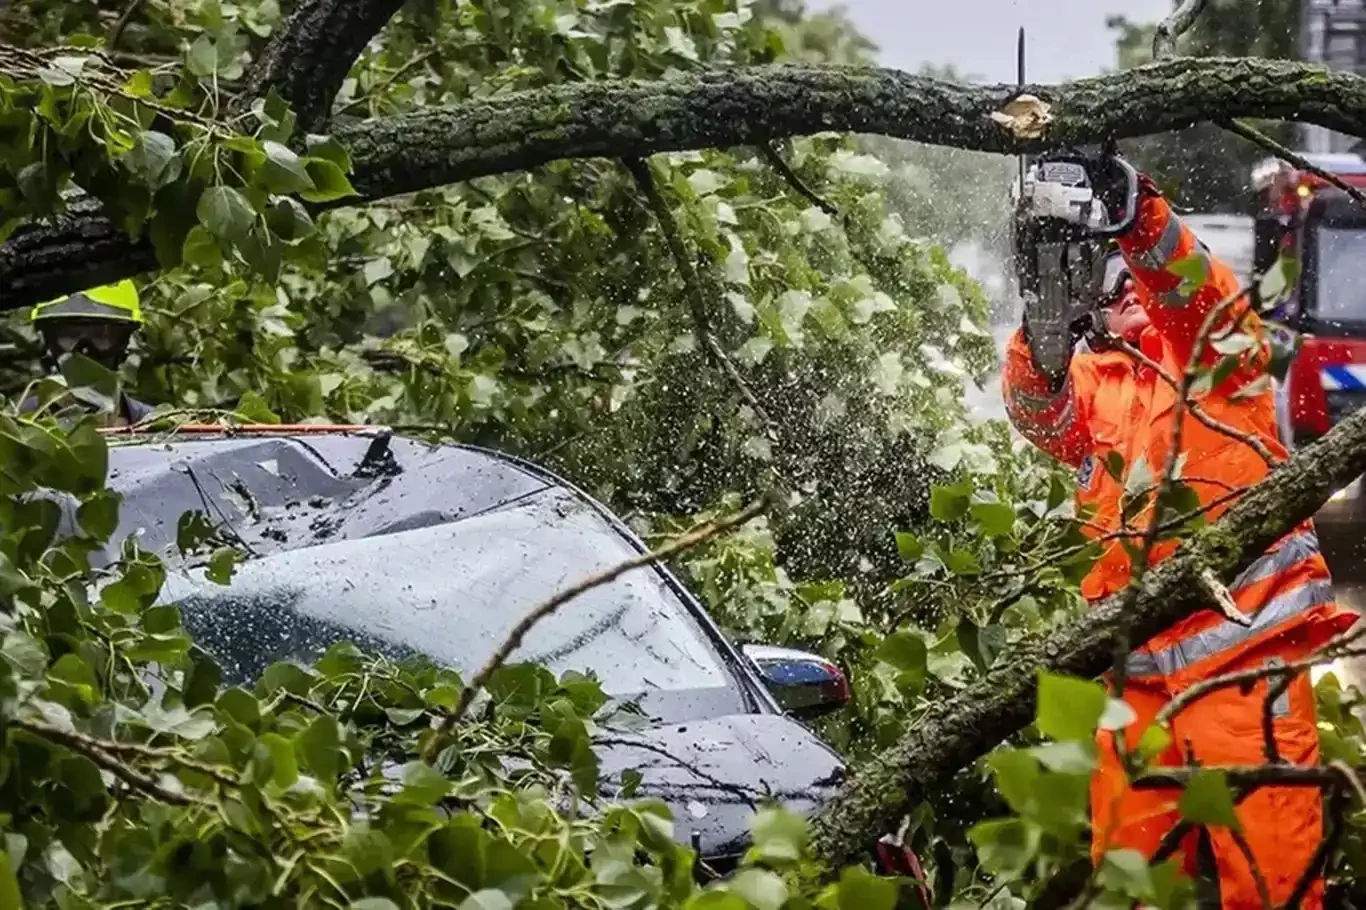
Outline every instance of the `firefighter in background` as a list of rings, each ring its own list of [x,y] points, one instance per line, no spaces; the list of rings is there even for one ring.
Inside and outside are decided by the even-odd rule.
[[[41,337],[44,346],[43,363],[48,372],[57,372],[65,358],[73,354],[80,354],[117,373],[126,356],[129,343],[143,321],[139,296],[132,281],[124,280],[117,283],[89,289],[69,296],[35,306],[31,314],[31,322]],[[137,423],[152,413],[152,407],[121,392],[109,425],[119,426]],[[39,402],[32,397],[21,404],[21,411],[35,410]],[[100,402],[85,402],[96,407]]]
[[[1176,391],[1151,369],[1112,343],[1122,337],[1175,377],[1183,375],[1207,315],[1239,290],[1239,283],[1178,218],[1151,181],[1111,154],[1070,156],[1060,168],[1036,161],[1020,185],[1017,244],[1031,240],[1030,225],[1067,223],[1083,234],[1110,226],[1115,247],[1106,261],[1097,256],[1048,274],[1071,281],[1036,283],[1038,295],[1027,294],[1024,322],[1009,344],[1003,387],[1008,416],[1024,437],[1077,470],[1077,511],[1089,515],[1091,537],[1119,530],[1124,478],[1113,478],[1104,466],[1120,455],[1125,477],[1145,463],[1147,475],[1160,482],[1174,434]],[[1356,614],[1337,605],[1312,525],[1307,521],[1276,543],[1228,587],[1250,626],[1239,625],[1212,608],[1192,614],[1131,652],[1123,697],[1137,716],[1125,733],[1132,745],[1174,695],[1211,676],[1301,659],[1353,625]],[[1317,788],[1267,787],[1255,790],[1236,808],[1242,829],[1277,906],[1287,900],[1320,843],[1323,824],[1322,798]],[[1156,764],[1257,765],[1264,763],[1263,708],[1269,684],[1263,679],[1249,692],[1227,687],[1198,700],[1174,718],[1172,743]],[[1111,733],[1102,730],[1091,798],[1093,860],[1099,863],[1107,850],[1130,848],[1150,857],[1178,819],[1179,790],[1131,790]],[[1263,323],[1244,297],[1215,323],[1223,329],[1233,320],[1260,342],[1244,354],[1238,370],[1197,402],[1210,417],[1260,440],[1279,457],[1287,455],[1276,428],[1273,391],[1248,388],[1264,370],[1269,352]],[[1268,466],[1252,447],[1197,422],[1186,409],[1181,433],[1182,477],[1206,506],[1232,489],[1249,487],[1267,476]],[[1181,847],[1188,871],[1217,884],[1223,908],[1262,907],[1252,870],[1227,829],[1197,830]],[[1313,690],[1302,673],[1273,707],[1276,747],[1283,760],[1298,766],[1320,762]],[[1122,590],[1131,581],[1131,560],[1118,539],[1108,541],[1082,587],[1090,603]],[[1167,267],[1191,256],[1204,260],[1204,282],[1191,282]],[[1321,907],[1324,889],[1320,879],[1301,907]],[[1168,539],[1153,547],[1152,562],[1170,555],[1177,543]],[[1212,522],[1230,507],[1225,502],[1206,513]],[[1150,508],[1130,525],[1142,528],[1152,520]],[[1220,355],[1202,349],[1201,360],[1212,364]],[[1017,257],[1038,253],[1019,247]]]

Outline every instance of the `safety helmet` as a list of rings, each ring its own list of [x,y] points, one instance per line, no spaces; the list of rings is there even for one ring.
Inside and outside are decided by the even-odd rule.
[[[93,288],[68,296],[36,305],[31,312],[31,322],[38,326],[48,320],[66,319],[103,320],[131,323],[136,326],[143,323],[140,301],[135,285],[131,280],[124,280],[116,283]]]

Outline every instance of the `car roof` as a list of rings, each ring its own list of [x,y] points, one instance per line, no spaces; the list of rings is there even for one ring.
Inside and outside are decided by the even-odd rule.
[[[216,433],[137,438],[110,446],[109,486],[123,495],[119,526],[111,540],[138,533],[141,544],[173,564],[178,561],[177,534],[184,513],[202,511],[211,525],[230,524],[235,543],[256,557],[336,540],[364,538],[460,520],[555,487],[592,502],[584,493],[548,472],[502,454],[466,445],[430,444],[377,429],[339,427],[328,432]]]

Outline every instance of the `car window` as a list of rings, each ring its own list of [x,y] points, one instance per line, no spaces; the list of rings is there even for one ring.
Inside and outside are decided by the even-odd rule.
[[[1361,266],[1366,256],[1366,230],[1320,227],[1317,238],[1316,289],[1313,313],[1317,317],[1338,322],[1366,322],[1366,281],[1363,277]]]
[[[186,628],[219,660],[229,681],[246,683],[278,659],[309,663],[335,642],[350,641],[396,658],[421,654],[469,672],[481,666],[524,614],[559,591],[638,553],[591,505],[564,490],[551,487],[503,508],[450,523],[369,538],[339,541],[244,562],[227,588],[204,580],[201,570],[171,574],[162,595],[166,602],[180,602]],[[656,569],[643,567],[572,600],[532,630],[513,659],[541,662],[556,672],[593,670],[611,695],[628,696],[654,690],[690,690],[732,686],[733,680],[709,641]]]

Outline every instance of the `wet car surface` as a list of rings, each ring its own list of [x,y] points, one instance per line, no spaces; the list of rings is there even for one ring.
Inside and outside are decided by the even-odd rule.
[[[470,672],[485,661],[520,617],[562,588],[645,550],[631,530],[581,491],[534,466],[489,451],[461,446],[432,446],[387,434],[335,433],[288,436],[223,436],[117,445],[110,450],[110,486],[124,494],[120,525],[105,556],[116,558],[118,542],[131,533],[166,561],[168,574],[162,600],[179,604],[186,629],[220,664],[228,684],[249,684],[276,660],[310,662],[343,640],[396,659],[420,655]],[[651,565],[578,597],[531,631],[512,659],[542,663],[554,671],[594,671],[611,697],[635,702],[651,720],[645,728],[605,734],[598,746],[606,779],[632,768],[642,773],[638,794],[658,796],[672,805],[679,837],[694,845],[706,861],[721,869],[744,848],[749,817],[760,799],[773,798],[804,814],[812,813],[843,779],[844,769],[834,752],[778,706],[755,665],[722,635],[697,601],[666,568]],[[183,514],[198,511],[246,556],[227,587],[211,582],[179,553],[176,536]]]

